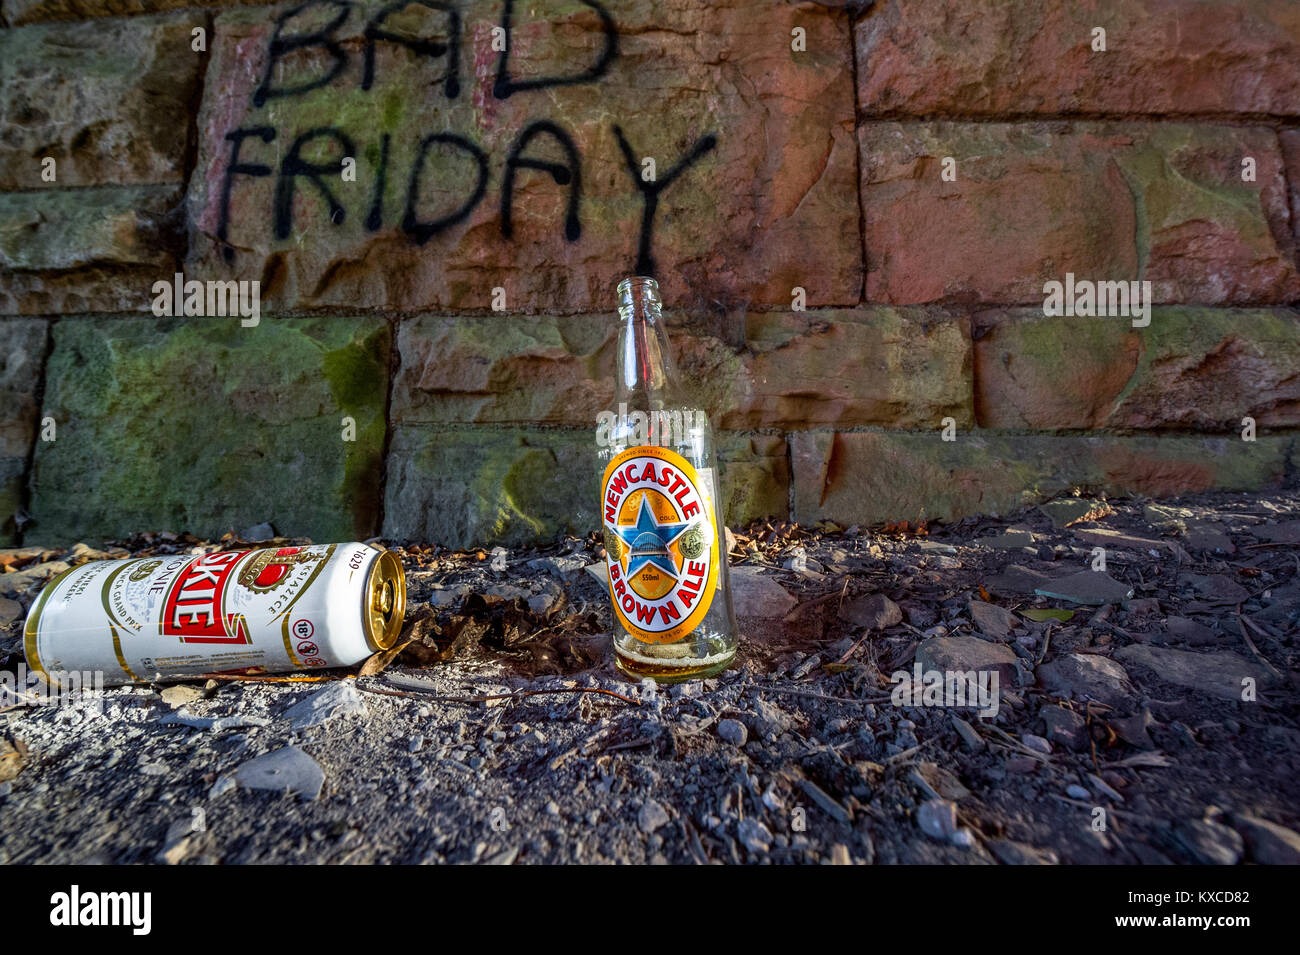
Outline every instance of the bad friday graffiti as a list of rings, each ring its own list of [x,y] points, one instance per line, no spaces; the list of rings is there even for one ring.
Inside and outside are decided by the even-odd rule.
[[[275,177],[270,221],[273,238],[282,242],[295,234],[295,197],[307,189],[325,204],[333,227],[359,215],[367,233],[395,225],[417,246],[467,220],[488,195],[490,156],[472,136],[446,129],[423,129],[412,133],[414,152],[407,169],[392,168],[393,133],[381,132],[369,192],[363,209],[339,192],[345,162],[358,155],[358,130],[318,124],[304,129],[278,127],[273,121],[258,122],[262,113],[321,88],[350,81],[344,75],[357,53],[355,42],[341,43],[341,31],[365,12],[354,0],[311,0],[278,15],[269,39],[261,80],[252,93],[249,118],[223,135],[228,154],[221,182],[215,238],[227,263],[239,253],[230,240],[232,197],[243,179]],[[465,95],[464,62],[465,22],[460,4],[446,0],[395,0],[371,13],[360,36],[360,90],[371,91],[380,77],[376,51],[382,43],[400,46],[442,72],[430,89],[450,104]],[[541,172],[566,193],[563,220],[555,224],[566,242],[577,243],[582,237],[583,157],[571,130],[549,118],[537,118],[520,127],[503,158],[498,221],[503,239],[514,239],[514,199],[521,172]],[[574,70],[559,75],[517,76],[511,41],[516,3],[504,0],[494,37],[495,75],[490,94],[496,100],[541,94],[558,87],[599,83],[618,57],[618,26],[608,9],[595,0],[577,0],[600,20],[600,42]],[[710,132],[694,140],[665,171],[647,176],[641,153],[618,124],[610,124],[630,186],[642,200],[636,272],[654,275],[653,234],[661,197],[693,165],[717,146],[717,135]],[[452,160],[469,169],[473,185],[450,206],[432,215],[420,199],[434,168]],[[420,7],[430,31],[422,36],[390,28],[393,17]],[[285,77],[284,63],[306,52],[316,65],[312,74]],[[256,152],[258,143],[275,147],[279,165],[267,163]],[[544,158],[537,149],[546,140],[552,144],[548,154],[562,159]],[[325,150],[332,159],[308,158]],[[314,14],[314,26],[300,26]]]

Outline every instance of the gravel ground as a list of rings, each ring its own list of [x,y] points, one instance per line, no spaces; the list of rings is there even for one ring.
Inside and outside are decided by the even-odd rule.
[[[1003,518],[874,529],[759,525],[735,534],[731,557],[744,644],[735,666],[716,679],[659,689],[619,679],[611,663],[607,598],[592,572],[603,555],[594,537],[523,552],[450,552],[433,547],[395,547],[409,569],[408,648],[381,673],[322,683],[217,682],[114,688],[61,707],[0,700],[0,862],[7,863],[826,863],[1275,863],[1300,861],[1298,666],[1300,662],[1300,495],[1208,494],[1170,501],[1066,499]],[[0,550],[0,668],[12,683],[21,658],[21,617],[49,575],[85,558],[224,547],[174,535],[145,535],[104,548]],[[937,671],[998,674],[985,699],[964,706],[936,691],[901,700],[895,674]]]

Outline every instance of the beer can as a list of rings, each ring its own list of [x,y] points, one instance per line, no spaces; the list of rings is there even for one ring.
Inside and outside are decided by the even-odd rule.
[[[60,673],[102,672],[104,686],[213,672],[251,674],[350,666],[395,644],[402,626],[406,594],[403,566],[396,555],[357,542],[92,561],[66,570],[47,584],[30,609],[24,629],[27,665],[57,686]]]

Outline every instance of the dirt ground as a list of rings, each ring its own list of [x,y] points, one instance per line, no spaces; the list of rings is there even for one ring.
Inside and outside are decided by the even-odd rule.
[[[1300,861],[1300,711],[1296,693],[1300,654],[1300,494],[1211,494],[1170,501],[1065,499],[1008,516],[917,528],[754,526],[734,535],[731,558],[743,643],[735,665],[714,680],[657,688],[620,679],[610,662],[608,597],[596,577],[603,554],[595,537],[505,554],[399,546],[410,585],[405,651],[379,673],[322,683],[219,682],[112,688],[60,707],[0,697],[0,862],[5,863],[878,863],[1292,863]],[[145,535],[104,548],[0,550],[0,674],[12,687],[22,662],[21,619],[45,580],[64,565],[104,555],[182,552],[213,545],[174,535]],[[978,673],[992,696],[955,702],[933,675]],[[930,690],[900,699],[898,674],[930,680]]]

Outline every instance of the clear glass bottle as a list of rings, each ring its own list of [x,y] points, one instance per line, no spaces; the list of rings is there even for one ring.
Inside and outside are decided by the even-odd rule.
[[[668,342],[657,281],[644,277],[630,277],[618,285],[619,329],[614,409],[603,414],[597,428],[598,453],[602,464],[601,510],[614,624],[616,666],[628,677],[669,682],[712,676],[733,660],[739,636],[731,596],[713,436],[706,414],[686,401]]]

